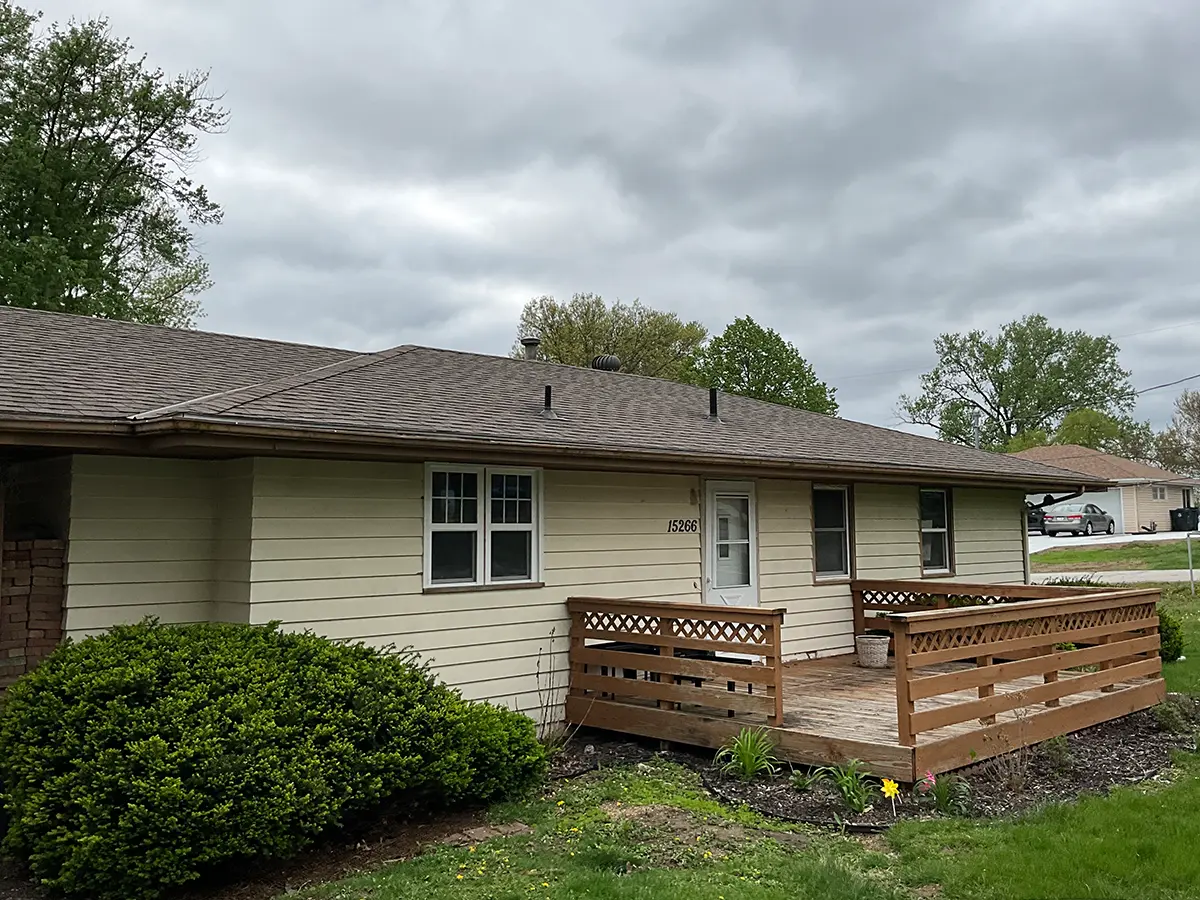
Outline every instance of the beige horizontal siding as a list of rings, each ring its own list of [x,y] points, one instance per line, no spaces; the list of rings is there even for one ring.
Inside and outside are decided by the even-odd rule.
[[[811,482],[797,480],[761,479],[757,486],[757,496],[760,554],[760,606],[787,609],[782,636],[784,657],[792,659],[849,652],[853,643],[851,597],[848,583],[814,583],[811,499]]]
[[[1138,518],[1138,530],[1148,527],[1154,522],[1158,531],[1169,531],[1171,527],[1170,510],[1182,506],[1182,487],[1177,485],[1165,485],[1166,498],[1162,500],[1153,500],[1153,490],[1151,485],[1137,485],[1136,490],[1136,503]]]
[[[565,683],[567,635],[566,597],[579,595],[696,601],[700,593],[700,534],[666,533],[669,519],[698,518],[698,478],[561,471],[544,471],[542,588],[435,593],[422,592],[424,466],[417,464],[258,459],[256,463],[250,572],[251,621],[279,620],[337,638],[413,647],[433,664],[439,675],[470,697],[492,699],[536,714],[539,690],[558,701]]]
[[[920,540],[918,513],[918,487],[907,485],[860,484],[855,486],[855,531],[856,573],[858,577],[868,579],[908,579],[921,577]]]
[[[168,623],[203,621],[212,617],[212,540],[216,505],[213,489],[213,461],[152,459],[80,455],[74,458],[70,509],[65,630],[71,636],[153,615]]]
[[[1008,490],[963,489],[954,490],[952,513],[955,548],[955,579],[976,583],[1023,583],[1025,579],[1025,542],[1026,517],[1023,492]]]

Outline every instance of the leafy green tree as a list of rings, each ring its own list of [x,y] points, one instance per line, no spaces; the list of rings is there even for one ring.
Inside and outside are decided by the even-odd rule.
[[[1154,434],[1149,424],[1137,422],[1127,416],[1114,416],[1092,409],[1076,409],[1067,414],[1054,434],[1053,442],[1057,444],[1071,444],[1087,447],[1130,459],[1147,460],[1154,457]]]
[[[1111,337],[1053,328],[1043,315],[1031,315],[1003,326],[995,336],[978,330],[963,334],[943,334],[934,341],[939,362],[921,378],[920,393],[900,396],[898,415],[906,422],[936,427],[942,439],[964,444],[973,443],[974,418],[978,416],[982,447],[1003,451],[1014,437],[1026,432],[1055,432],[1069,412],[1082,408],[1099,411],[1115,418],[1128,414],[1135,402],[1129,372],[1118,365],[1118,346]]]
[[[206,73],[170,76],[149,67],[126,40],[113,37],[104,18],[37,30],[38,18],[7,0],[0,0],[0,302],[6,305],[173,325],[190,325],[200,311],[195,295],[209,285],[207,268],[196,252],[191,227],[220,221],[221,210],[189,176],[199,135],[223,130],[228,116],[207,91]]]
[[[837,415],[836,389],[819,380],[812,366],[802,357],[797,348],[772,329],[762,327],[748,316],[735,319],[719,336],[714,337],[698,355],[688,379],[694,383],[769,402],[831,415]]]
[[[1050,442],[1048,435],[1042,430],[1024,431],[1008,440],[1004,448],[1005,453],[1017,453],[1035,447],[1047,446]]]
[[[1178,473],[1200,477],[1200,391],[1183,391],[1176,400],[1174,417],[1169,427],[1156,437],[1156,459],[1159,465]]]
[[[537,336],[541,341],[539,355],[548,361],[585,367],[598,355],[611,354],[620,358],[622,372],[679,380],[689,371],[693,358],[707,337],[707,330],[699,322],[685,322],[673,313],[654,310],[636,300],[628,304],[619,301],[609,304],[600,295],[579,292],[564,304],[550,295],[531,299],[523,309],[513,356],[524,355],[518,340],[524,336]]]

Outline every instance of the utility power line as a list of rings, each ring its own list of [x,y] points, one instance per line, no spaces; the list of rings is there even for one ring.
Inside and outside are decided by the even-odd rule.
[[[1135,391],[1135,395],[1140,395],[1149,392],[1178,385],[1196,379],[1200,379],[1200,373],[1194,375],[1185,377],[1177,380],[1153,386]]]

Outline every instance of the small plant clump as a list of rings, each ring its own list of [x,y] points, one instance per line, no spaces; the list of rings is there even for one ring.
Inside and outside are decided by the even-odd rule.
[[[1160,729],[1166,732],[1174,734],[1182,734],[1191,730],[1193,726],[1190,718],[1182,703],[1168,696],[1168,699],[1154,707],[1153,712],[1157,723]]]
[[[870,799],[874,792],[874,779],[863,767],[863,763],[855,758],[842,765],[822,767],[818,772],[818,777],[831,783],[839,793],[847,808],[856,813],[863,813],[868,807]]]
[[[1183,655],[1184,643],[1183,629],[1179,619],[1168,611],[1159,609],[1159,616],[1160,656],[1164,662],[1175,662]]]
[[[775,776],[779,771],[778,760],[774,754],[775,745],[766,731],[760,728],[755,729],[743,728],[737,735],[720,748],[714,760],[722,772],[749,781],[761,775]]]
[[[1067,771],[1073,766],[1073,760],[1068,740],[1065,735],[1058,735],[1043,742],[1040,746],[1041,753],[1049,765],[1060,771]]]
[[[800,792],[806,792],[810,790],[817,784],[821,782],[822,778],[821,770],[797,770],[793,771],[790,780],[793,787]]]
[[[929,803],[939,814],[957,816],[967,815],[970,811],[971,795],[970,784],[960,777],[950,774],[935,775],[930,771],[914,787],[914,794],[920,802]]]

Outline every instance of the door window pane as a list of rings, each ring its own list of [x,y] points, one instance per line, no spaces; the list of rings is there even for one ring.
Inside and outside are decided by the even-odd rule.
[[[719,588],[750,586],[750,546],[748,542],[723,544],[719,546],[714,570],[714,585]]]
[[[718,495],[715,500],[717,522],[723,531],[719,536],[718,540],[727,540],[744,541],[749,540],[749,498],[745,496]]]
[[[532,578],[532,533],[528,531],[496,531],[491,534],[491,579],[496,580],[527,580]]]
[[[434,531],[431,535],[430,577],[432,582],[476,582],[476,547],[477,533],[473,531]]]
[[[926,532],[922,533],[923,564],[925,569],[934,570],[948,569],[947,534],[943,532]]]

